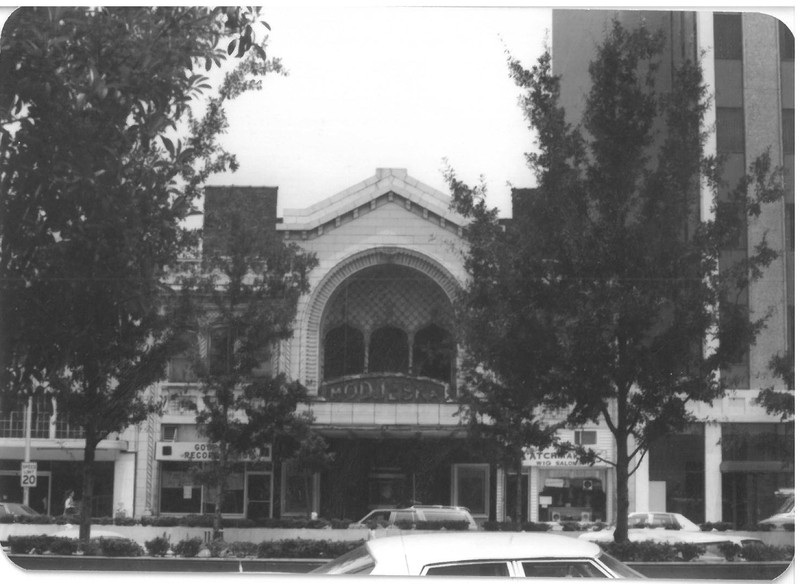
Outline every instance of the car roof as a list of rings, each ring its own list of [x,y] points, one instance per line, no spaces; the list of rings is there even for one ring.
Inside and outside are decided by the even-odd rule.
[[[373,574],[387,573],[392,574],[402,573],[419,574],[424,566],[431,564],[473,560],[544,558],[586,558],[597,557],[602,550],[594,543],[566,536],[533,532],[438,532],[421,534],[400,534],[367,541],[367,549],[376,561],[377,569]]]

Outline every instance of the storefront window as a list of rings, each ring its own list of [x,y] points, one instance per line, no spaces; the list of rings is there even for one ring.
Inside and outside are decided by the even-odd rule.
[[[751,527],[774,512],[781,489],[794,488],[794,424],[743,423],[722,424],[722,492],[723,521],[730,522],[738,529]]]
[[[489,513],[489,464],[455,464],[454,469],[454,504],[469,508],[473,516],[480,517],[488,517]]]
[[[742,423],[722,424],[722,456],[724,461],[794,461],[794,429],[793,424]]]
[[[315,508],[315,478],[302,472],[296,464],[289,462],[282,464],[282,478],[281,485],[282,489],[281,510],[282,515],[297,515],[308,516]]]
[[[539,493],[539,519],[546,521],[605,521],[606,494],[605,481],[605,471],[597,469],[546,469],[539,471],[539,485],[543,487]]]
[[[190,463],[174,462],[161,462],[160,512],[165,513],[211,513],[215,512],[214,503],[215,488],[211,487],[203,487],[194,476]],[[228,476],[227,485],[222,511],[226,514],[236,514],[240,515],[244,513],[244,473],[242,469],[242,472],[233,472]]]
[[[371,472],[368,478],[369,508],[372,509],[383,507],[394,507],[408,499],[406,492],[407,476],[396,469],[378,469]]]
[[[227,514],[242,514],[244,511],[244,473],[231,473],[227,479],[227,485],[222,504],[222,513]],[[204,490],[204,507],[205,513],[215,513],[216,488],[208,486]]]
[[[669,434],[655,442],[650,449],[649,464],[649,479],[652,487],[650,497],[651,510],[663,510],[682,514],[697,524],[705,520],[705,441],[703,424],[690,424],[683,432]]]
[[[162,462],[161,470],[160,511],[164,513],[201,513],[201,486],[195,483],[188,464],[182,463]]]
[[[247,518],[252,520],[272,517],[272,474],[265,472],[247,473]]]

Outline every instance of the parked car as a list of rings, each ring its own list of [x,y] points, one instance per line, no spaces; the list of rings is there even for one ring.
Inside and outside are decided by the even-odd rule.
[[[628,537],[631,542],[644,541],[653,541],[671,543],[694,543],[710,550],[725,542],[731,542],[741,546],[750,545],[764,545],[762,540],[753,537],[741,536],[726,532],[703,532],[700,527],[681,514],[661,512],[636,512],[628,515]],[[615,525],[611,525],[605,529],[583,533],[579,535],[579,539],[599,543],[611,542],[614,538]]]
[[[395,527],[399,523],[417,524],[421,522],[466,522],[469,530],[478,530],[477,525],[469,510],[465,507],[436,505],[415,505],[410,507],[393,509],[375,509],[358,521],[350,525],[349,528],[355,528]]]
[[[403,533],[397,536],[374,539],[314,570],[310,574],[366,574],[386,576],[479,576],[555,578],[559,577],[642,578],[642,575],[604,552],[595,544],[560,535],[526,532],[439,532],[435,533]]]
[[[0,502],[0,518],[11,516],[15,517],[24,516],[29,516],[31,517],[40,516],[41,514],[27,505],[21,503],[9,502]]]
[[[776,496],[783,497],[784,500],[778,509],[776,514],[769,517],[758,522],[758,526],[771,526],[774,528],[793,528],[795,515],[794,510],[794,491],[792,488],[776,492]]]

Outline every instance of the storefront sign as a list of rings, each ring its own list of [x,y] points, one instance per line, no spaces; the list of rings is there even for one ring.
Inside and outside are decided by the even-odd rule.
[[[199,462],[216,458],[216,453],[217,449],[216,445],[203,442],[157,442],[156,460],[165,461],[195,461]]]
[[[156,456],[156,460],[161,461],[178,461],[201,462],[215,459],[217,456],[217,447],[215,444],[203,442],[173,442],[168,441],[157,443]],[[271,448],[269,447],[261,451],[261,455],[247,460],[271,461]]]
[[[426,378],[417,378],[399,375],[395,376],[360,376],[332,382],[323,383],[318,394],[329,401],[348,402],[369,402],[440,403],[445,401],[446,395],[446,385],[442,382]]]
[[[20,469],[20,481],[21,487],[37,487],[37,470],[38,462],[22,462]]]
[[[538,467],[575,466],[584,466],[588,463],[582,463],[577,454],[573,452],[559,453],[554,449],[546,449],[542,451],[532,450],[527,453],[526,461],[526,465]],[[609,458],[604,450],[597,450],[597,454],[605,459]],[[607,466],[607,463],[597,461],[593,466]]]

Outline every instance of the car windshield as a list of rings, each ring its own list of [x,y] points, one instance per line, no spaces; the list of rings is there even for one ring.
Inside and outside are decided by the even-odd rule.
[[[598,558],[599,561],[622,578],[634,578],[638,579],[645,578],[645,576],[610,555],[606,553],[601,553]]]
[[[340,574],[367,574],[371,572],[375,565],[374,560],[367,550],[366,546],[362,545],[338,558],[313,570],[311,573]]]
[[[778,513],[789,513],[794,511],[794,496],[790,496],[781,504],[777,512]]]
[[[6,503],[5,505],[8,512],[14,514],[38,515],[38,512],[26,505],[17,503]]]

